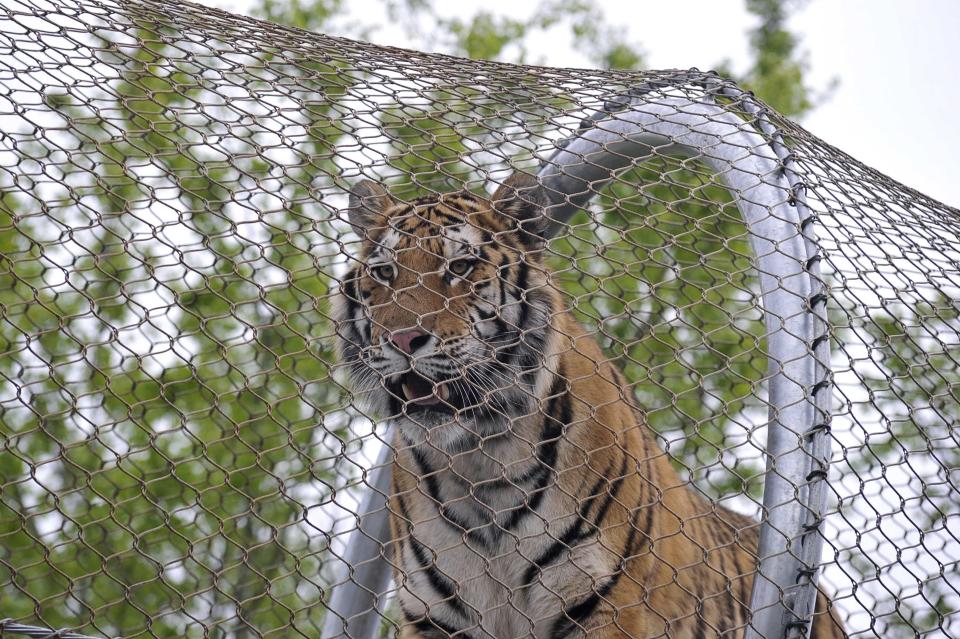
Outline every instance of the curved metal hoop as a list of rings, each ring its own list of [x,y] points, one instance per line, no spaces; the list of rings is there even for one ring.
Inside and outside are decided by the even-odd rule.
[[[829,345],[825,315],[826,294],[819,272],[820,251],[811,227],[813,219],[805,204],[803,184],[793,172],[791,155],[760,104],[732,85],[718,82],[704,88],[702,100],[651,94],[651,88],[638,89],[607,103],[603,110],[585,119],[579,132],[543,163],[538,175],[553,200],[549,212],[554,234],[618,172],[657,154],[695,158],[714,170],[718,179],[730,190],[748,229],[760,283],[764,313],[769,367],[767,385],[769,414],[766,469],[758,570],[751,601],[752,619],[747,638],[807,637],[816,596],[816,580],[822,547],[820,532],[830,452],[829,421]],[[374,638],[379,618],[376,609],[390,589],[390,568],[383,555],[389,536],[385,498],[389,488],[391,451],[385,446],[370,482],[372,493],[368,496],[343,559],[345,575],[328,600],[329,609],[322,637]],[[731,99],[736,110],[751,117],[752,123],[713,98],[718,95]],[[699,79],[683,79],[670,85],[699,84]]]
[[[824,508],[826,471],[829,463],[829,345],[825,315],[826,294],[819,273],[820,253],[811,228],[813,219],[804,202],[803,185],[792,171],[790,155],[759,105],[735,87],[720,84],[701,101],[675,97],[635,97],[609,102],[604,113],[588,118],[584,132],[545,162],[539,174],[557,204],[549,209],[556,230],[589,200],[616,172],[656,154],[696,158],[711,168],[733,196],[749,232],[760,282],[767,338],[769,415],[763,522],[758,553],[760,561],[751,601],[752,621],[746,637],[772,639],[807,636],[816,597],[816,578],[822,547],[819,529]],[[770,140],[737,114],[710,98],[718,92],[737,100],[737,106],[751,115]]]

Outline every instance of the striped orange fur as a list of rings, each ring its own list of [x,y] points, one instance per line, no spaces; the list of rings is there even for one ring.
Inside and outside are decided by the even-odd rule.
[[[402,618],[400,636],[406,639],[560,637],[741,637],[746,626],[758,535],[758,523],[710,502],[679,476],[646,427],[629,385],[567,310],[543,263],[540,229],[543,196],[533,178],[517,174],[489,200],[467,193],[444,194],[404,204],[395,202],[380,185],[367,181],[354,188],[350,220],[365,237],[355,265],[345,277],[337,318],[341,358],[352,374],[357,394],[373,412],[398,424],[391,509],[392,557]],[[821,593],[812,636],[820,639],[846,636]]]

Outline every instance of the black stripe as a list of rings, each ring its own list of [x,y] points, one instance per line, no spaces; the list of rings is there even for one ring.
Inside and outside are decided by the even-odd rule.
[[[694,621],[695,625],[695,632],[694,639],[706,639],[706,628],[707,626],[705,613],[704,586],[702,582],[696,584],[696,595],[698,599],[698,604],[695,611]]]
[[[346,273],[343,281],[344,295],[348,302],[348,308],[351,309],[355,308],[359,302],[359,298],[357,292],[357,271],[355,268],[350,270]]]
[[[617,478],[607,487],[607,496],[591,522],[587,523],[587,514],[593,500],[599,496],[601,488],[604,483],[609,483],[609,473],[613,464],[613,460],[582,502],[578,511],[578,519],[568,527],[566,531],[533,562],[524,573],[523,586],[532,584],[535,576],[545,567],[557,559],[565,549],[571,548],[581,541],[590,537],[597,533],[610,507],[620,490],[626,476],[627,458],[624,453]]]
[[[427,461],[419,447],[405,439],[417,468],[417,475],[426,481],[428,497],[435,502],[442,520],[466,538],[487,550],[492,550],[491,541],[483,534],[482,529],[471,525],[459,517],[443,502],[440,490],[440,485],[435,472],[430,470]]]
[[[433,207],[428,210],[419,212],[415,214],[409,213],[407,218],[401,226],[401,230],[405,233],[412,234],[420,228],[425,222],[437,226],[444,226],[437,221],[447,222],[449,226],[464,224],[464,219],[444,211],[436,207]],[[432,217],[437,219],[428,219]]]
[[[413,623],[414,627],[423,639],[447,639],[451,637],[460,637],[464,639],[470,639],[470,635],[465,631],[457,629],[429,616],[425,617]]]
[[[402,600],[398,596],[397,600],[403,616],[406,622],[414,626],[424,639],[445,639],[455,635],[466,639],[470,639],[470,635],[465,631],[454,628],[445,623],[433,618],[428,614],[418,617],[416,616],[407,609]]]
[[[360,306],[360,295],[357,291],[357,271],[354,269],[347,272],[343,279],[343,296],[347,303],[347,319],[353,319],[355,313]]]
[[[451,202],[455,203],[463,208],[465,212],[480,212],[486,210],[486,205],[482,203],[471,193],[468,191],[464,190],[457,193],[452,197],[448,197],[444,202]]]
[[[553,472],[558,454],[559,441],[564,429],[572,419],[572,408],[570,395],[561,365],[550,391],[552,397],[542,424],[540,440],[537,447],[535,468],[522,476],[521,481],[534,480],[533,487],[527,492],[528,500],[513,510],[504,525],[505,530],[513,529],[525,515],[536,510],[540,505]],[[553,416],[557,411],[558,403],[560,415],[558,419]]]
[[[627,476],[627,464],[628,458],[626,453],[622,452],[623,458],[618,473],[617,478],[609,488],[607,497],[596,515],[593,524],[594,528],[599,529],[603,522],[612,504],[617,497]]]
[[[529,273],[529,266],[524,258],[520,257],[518,262],[517,277],[515,286],[521,295],[526,293],[528,285]]]
[[[494,496],[490,493],[496,493],[501,491],[510,489],[515,487],[510,479],[501,477],[496,479],[484,480],[472,486],[471,489],[475,495],[483,494],[487,496],[482,499],[486,500]]]
[[[568,636],[577,627],[582,627],[598,606],[602,598],[606,596],[614,588],[625,571],[627,563],[634,553],[637,533],[636,518],[640,509],[636,509],[630,523],[631,529],[624,547],[618,569],[604,584],[588,597],[579,603],[564,609],[563,613],[554,623],[551,629],[550,637],[557,639]]]
[[[489,279],[485,279],[480,282],[474,284],[474,291],[481,294],[485,292],[492,287],[493,280]]]
[[[404,618],[408,623],[414,623],[418,618],[413,615],[406,607],[401,598],[397,597],[397,602]]]
[[[508,327],[502,316],[504,309],[507,305],[506,294],[507,296],[507,279],[504,273],[508,270],[511,265],[508,255],[505,252],[501,257],[499,265],[497,269],[500,289],[500,300],[496,315],[496,324],[499,335],[509,335],[512,331]]]
[[[438,509],[443,521],[468,540],[488,551],[493,549],[492,543],[482,531],[491,524],[484,524],[481,526],[475,526],[464,520],[458,515],[446,504],[441,504]]]
[[[431,586],[442,596],[444,602],[464,617],[469,618],[467,610],[464,604],[456,594],[456,584],[448,577],[438,569],[430,551],[412,534],[412,521],[404,499],[398,494],[398,502],[401,516],[406,520],[407,541],[417,561]]]
[[[527,295],[527,291],[529,272],[529,267],[524,259],[520,258],[517,271],[517,280],[515,286],[517,290],[517,297],[520,308],[520,315],[515,327],[518,337],[516,341],[507,351],[508,356],[520,359],[520,349],[526,347],[533,352],[534,357],[528,357],[529,362],[519,361],[521,369],[538,364],[543,355],[543,348],[545,340],[545,329],[525,331],[530,316],[531,305]]]
[[[364,335],[357,327],[361,320],[357,318],[358,311],[361,309],[361,305],[357,287],[358,277],[356,269],[347,272],[343,281],[343,296],[346,301],[345,317],[343,319],[358,337],[363,341],[369,343],[371,339],[369,328]]]
[[[529,273],[529,266],[523,258],[520,258],[517,271],[517,278],[515,286],[517,290],[518,299],[521,305],[520,314],[517,328],[522,330],[525,326],[529,316],[530,305],[527,299],[527,292]]]
[[[522,352],[517,359],[517,365],[519,369],[523,371],[522,377],[525,382],[531,386],[535,385],[537,375],[542,368],[543,356],[544,350],[547,340],[548,329],[546,327],[527,332],[523,335],[522,339],[527,348]]]
[[[657,505],[662,505],[662,495],[659,494],[659,488],[651,491],[657,495],[656,501],[642,507],[646,509],[646,515],[644,523],[643,533],[647,540],[649,546],[648,550],[652,552],[655,541],[653,534],[654,518]],[[640,478],[652,486],[652,481],[651,479],[654,475],[652,465],[652,460],[649,455],[649,448],[644,444],[644,454],[646,458],[644,463],[647,471],[647,478]],[[642,440],[647,441],[645,436]]]
[[[432,470],[422,452],[417,445],[412,444],[408,440],[409,449],[417,467],[417,475],[426,481],[428,496],[438,505],[442,503],[441,498],[439,483],[436,476],[436,472]]]
[[[568,527],[561,536],[537,557],[524,573],[521,588],[532,584],[535,577],[542,569],[556,560],[564,550],[570,548],[574,544],[592,534],[592,530],[584,531],[586,512],[603,483],[607,481],[606,477],[602,477],[592,488],[590,496],[585,499],[578,512],[578,519]]]
[[[517,300],[520,305],[520,317],[517,321],[517,330],[521,331],[520,336],[521,342],[524,338],[523,330],[526,326],[530,318],[530,302],[527,298],[527,286],[529,285],[530,271],[530,267],[525,260],[521,257],[520,262],[517,266],[517,282],[515,286],[517,290]]]
[[[539,477],[545,470],[548,474],[552,469],[558,455],[558,449],[559,439],[563,432],[563,428],[568,425],[571,420],[572,408],[569,401],[569,392],[563,370],[562,365],[549,392],[550,400],[542,423],[540,437],[535,455],[535,466],[516,479],[515,483],[524,483],[534,477]],[[561,409],[562,413],[559,419],[553,416],[557,411],[557,405],[562,403]]]

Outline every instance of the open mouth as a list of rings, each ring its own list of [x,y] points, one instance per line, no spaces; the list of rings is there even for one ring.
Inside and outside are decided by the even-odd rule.
[[[445,383],[436,383],[413,372],[408,372],[402,376],[400,384],[403,396],[407,402],[420,406],[436,406],[449,399],[449,390]]]

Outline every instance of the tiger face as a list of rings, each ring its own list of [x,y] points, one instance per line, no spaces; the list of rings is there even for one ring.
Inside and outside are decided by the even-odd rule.
[[[365,180],[351,190],[350,220],[363,239],[356,262],[344,278],[336,319],[340,355],[350,372],[356,396],[364,398],[373,411],[388,417],[405,416],[418,424],[431,427],[447,425],[463,427],[472,435],[487,435],[504,427],[511,417],[535,410],[536,385],[549,347],[550,320],[558,304],[542,264],[543,240],[540,231],[545,198],[534,177],[518,174],[505,183],[490,200],[462,192],[423,197],[409,203],[397,203],[381,185]]]

